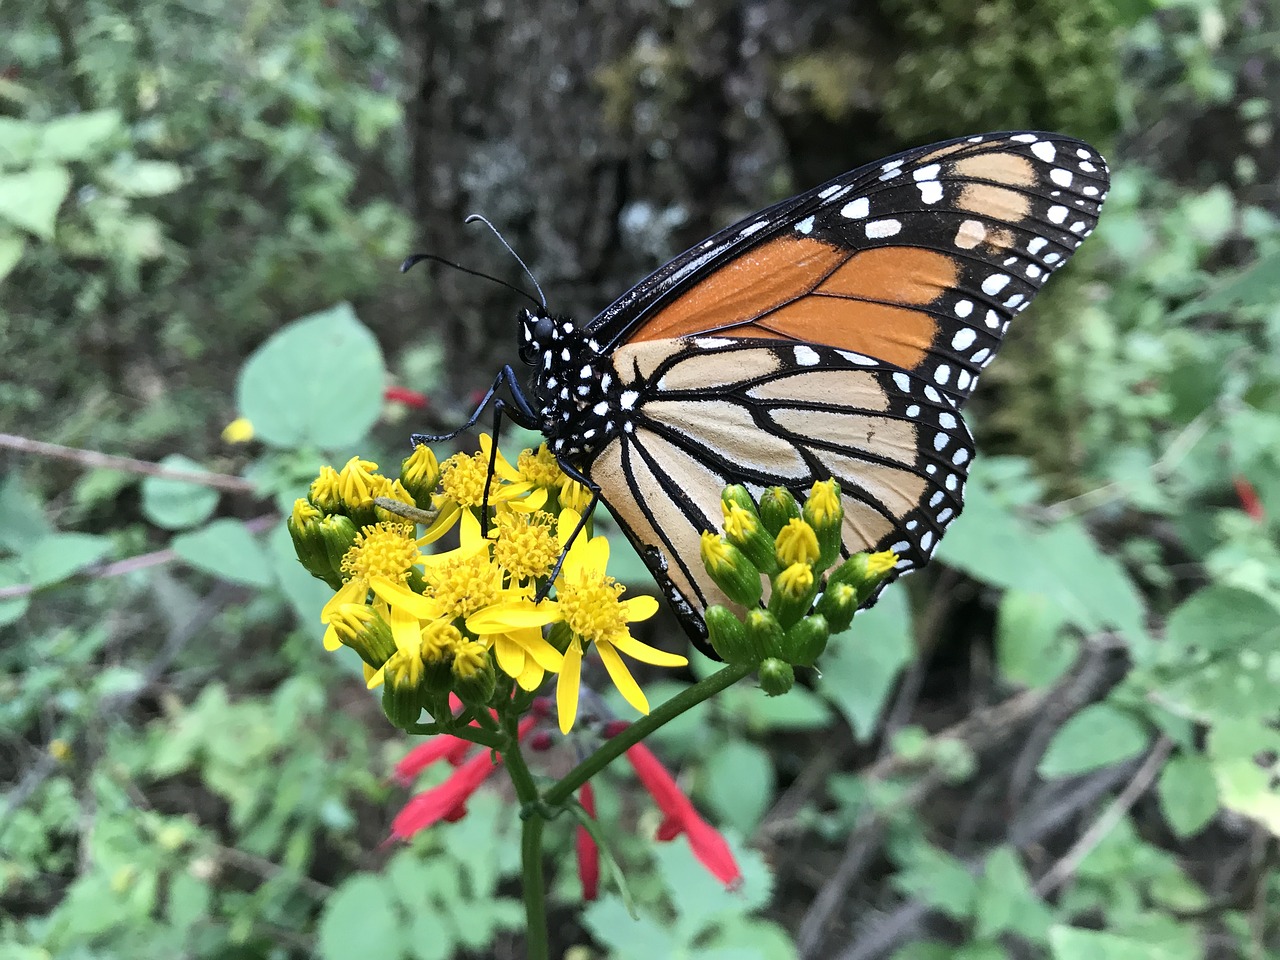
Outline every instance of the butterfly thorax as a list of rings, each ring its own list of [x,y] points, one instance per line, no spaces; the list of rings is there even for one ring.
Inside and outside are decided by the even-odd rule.
[[[577,327],[569,318],[549,315],[541,311],[524,310],[521,317],[521,359],[537,369],[531,389],[541,418],[541,427],[552,453],[576,466],[585,466],[620,428],[619,406],[622,392],[611,372],[611,365],[600,344]]]

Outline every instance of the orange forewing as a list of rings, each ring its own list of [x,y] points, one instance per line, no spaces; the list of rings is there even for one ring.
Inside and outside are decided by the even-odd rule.
[[[886,246],[853,253],[817,239],[785,237],[767,242],[738,257],[699,282],[641,326],[629,340],[633,342],[691,336],[731,330],[735,337],[779,338],[826,344],[878,358],[908,369],[918,366],[938,332],[934,316],[921,308],[933,303],[957,283],[961,267],[953,257],[932,250],[903,246]]]

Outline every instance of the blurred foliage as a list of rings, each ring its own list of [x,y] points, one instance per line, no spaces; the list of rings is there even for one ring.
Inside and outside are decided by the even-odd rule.
[[[594,943],[594,956],[789,957],[835,955],[925,960],[1050,956],[1058,960],[1280,956],[1276,694],[1280,676],[1280,214],[1276,206],[1274,13],[1237,1],[934,4],[884,0],[878,25],[898,56],[886,73],[832,50],[792,51],[776,74],[779,95],[825,119],[868,110],[904,140],[1030,123],[1110,142],[1115,182],[1096,237],[1045,297],[1060,323],[1010,347],[975,402],[986,447],[935,569],[889,591],[805,682],[778,699],[744,686],[667,726],[653,740],[709,815],[743,841],[744,891],[727,895],[690,864],[684,845],[662,845],[624,770],[599,784],[600,822],[629,824],[612,842],[627,868],[640,920],[612,895],[582,910],[571,866],[559,867],[553,891],[564,945]],[[291,501],[317,468],[406,433],[403,409],[383,399],[389,366],[430,371],[430,358],[388,335],[386,276],[412,236],[398,188],[408,180],[405,53],[384,7],[355,0],[123,8],[99,1],[13,8],[0,73],[0,348],[15,374],[0,378],[0,430],[153,459],[177,475],[10,460],[0,488],[0,959],[345,956],[361,951],[423,959],[520,952],[512,805],[499,788],[479,794],[465,818],[391,851],[378,846],[404,793],[383,779],[408,744],[389,739],[353,662],[321,654],[317,611],[329,593],[298,567],[272,509]],[[596,77],[609,116],[625,116],[636,83],[681,54],[642,37],[623,68]],[[256,424],[253,444],[220,444],[216,432],[238,412]],[[835,914],[814,913],[816,896],[838,873],[850,884]],[[214,473],[217,485],[180,479],[190,471]],[[655,702],[683,684],[652,683]]]

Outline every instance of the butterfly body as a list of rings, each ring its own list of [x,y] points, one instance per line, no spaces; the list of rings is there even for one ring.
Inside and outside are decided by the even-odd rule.
[[[741,482],[757,494],[777,484],[804,496],[815,481],[835,477],[844,494],[843,552],[893,549],[900,574],[925,564],[960,508],[973,444],[960,412],[1012,320],[1092,231],[1108,186],[1105,161],[1087,144],[1055,134],[1016,132],[983,135],[922,147],[854,171],[738,222],[683,253],[618,299],[584,328],[540,310],[523,312],[520,357],[535,368],[529,403],[509,381],[528,426],[539,428],[564,467],[597,491],[654,574],[694,642],[707,651],[702,610],[726,600],[701,567],[697,538],[720,524],[720,490]]]

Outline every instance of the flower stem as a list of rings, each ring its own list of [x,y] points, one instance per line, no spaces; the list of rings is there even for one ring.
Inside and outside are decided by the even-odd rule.
[[[542,838],[545,821],[536,806],[538,795],[537,785],[523,757],[517,737],[514,713],[506,724],[509,745],[504,752],[505,765],[522,807],[522,885],[526,914],[526,955],[529,960],[546,960],[549,956],[549,945],[545,898],[545,883],[543,869]]]
[[[615,759],[664,724],[735,683],[754,670],[754,666],[726,665],[723,669],[686,689],[606,742],[571,771],[543,795],[545,805],[552,808],[558,807],[567,802],[578,788]]]

